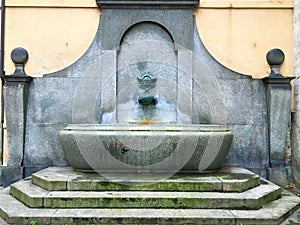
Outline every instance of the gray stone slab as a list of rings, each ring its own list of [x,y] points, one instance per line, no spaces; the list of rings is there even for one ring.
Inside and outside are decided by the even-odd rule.
[[[270,137],[270,159],[272,167],[282,167],[285,162],[286,146],[286,142],[288,131],[288,127],[291,115],[290,114],[291,85],[287,84],[282,84],[278,88],[278,84],[268,84],[268,105],[269,109]]]
[[[268,179],[274,183],[281,186],[282,187],[286,187],[290,182],[289,177],[289,173],[288,168],[284,167],[275,167],[271,168],[268,168],[267,172],[268,174]]]
[[[10,190],[10,187],[5,187],[7,188],[0,187],[0,194],[9,194]]]
[[[40,124],[41,123],[45,124],[70,123],[72,119],[72,98],[75,96],[79,82],[81,78],[60,78],[54,77],[52,78],[36,78],[34,79],[30,88],[28,106],[28,112],[27,121],[29,124],[34,123]]]
[[[183,191],[142,191],[142,189],[138,191],[53,191],[49,192],[35,185],[31,184],[31,180],[24,180],[18,182],[11,186],[11,194],[25,204],[31,207],[60,208],[146,208],[218,208],[216,209],[223,208],[240,208],[257,209],[270,202],[275,200],[280,197],[281,191],[280,187],[267,182],[264,184],[240,193],[205,192],[197,192],[193,191],[189,192]]]
[[[260,189],[257,187],[251,189],[243,196],[245,200],[245,203],[246,207],[257,209],[261,208],[261,206],[263,206],[277,199],[281,196],[281,193],[282,191],[280,187],[271,183],[267,183],[265,184],[261,184]],[[255,200],[255,201],[252,200],[256,199]]]
[[[214,191],[237,192],[242,192],[260,184],[259,176],[245,169],[229,167],[221,170],[213,174],[178,174],[166,180],[161,180],[161,176],[153,174],[150,179],[138,181],[135,176],[128,173],[124,174],[120,173],[109,173],[109,180],[100,174],[94,173],[83,173],[76,171],[69,167],[49,167],[32,175],[32,183],[51,191],[59,191],[63,190],[76,191],[101,191],[132,190],[140,191],[144,190],[155,191]]]
[[[4,221],[0,216],[0,225],[8,225],[6,221]]]
[[[92,180],[87,177],[72,180],[67,182],[67,189],[71,191],[81,190],[96,191],[103,191],[126,190],[147,191],[145,190],[154,191],[193,191],[191,192],[200,191],[222,191],[222,182],[215,177],[207,177],[187,176],[183,175],[174,177],[166,180],[160,180],[160,177],[151,179],[147,181],[140,180],[131,180],[130,175],[125,175],[121,179],[119,173],[114,180],[112,175],[110,175],[110,180],[108,180],[104,177],[99,177],[95,176]]]
[[[135,24],[146,21],[154,21],[162,26],[166,28],[173,38],[175,43],[177,47],[183,48],[192,49],[193,37],[193,16],[191,10],[168,10],[168,13],[165,13],[165,10],[143,10],[143,14],[138,10],[130,10],[123,9],[119,10],[106,10],[102,12],[100,29],[101,35],[100,42],[103,49],[107,49],[112,50],[118,48],[124,33],[126,32],[128,28]],[[185,24],[184,32],[178,32],[178,24]],[[123,18],[119,20],[115,18]],[[111,32],[106,32],[109,30]]]
[[[255,174],[250,172],[249,170],[237,168],[231,167],[233,168],[225,168],[218,171],[219,175],[216,174],[216,177],[221,180],[223,186],[222,190],[225,192],[233,192],[235,191],[242,192],[254,187],[258,186],[260,183],[260,178],[259,176]],[[222,171],[226,172],[224,173],[226,174],[222,174]],[[237,172],[232,172],[235,171]]]
[[[3,187],[7,187],[11,184],[23,178],[23,167],[19,166],[0,166],[0,170],[1,178],[0,180]]]
[[[74,179],[79,179],[77,178],[81,176],[79,172],[76,173],[71,167],[50,167],[48,168],[40,171],[33,174],[32,177],[32,183],[49,191],[62,191],[67,190],[67,185],[68,181],[70,181]]]
[[[10,194],[28,206],[34,208],[40,208],[44,207],[44,201],[43,199],[49,192],[39,187],[32,184],[30,180],[22,180],[20,181],[15,183],[10,186]]]
[[[26,207],[10,195],[4,194],[0,194],[0,217],[4,218],[9,224],[30,224],[30,221],[37,221],[37,224],[90,224],[94,223],[107,224],[167,224],[171,225],[176,224],[230,224],[234,225],[239,224],[248,224],[246,225],[263,224],[269,225],[278,224],[288,217],[288,215],[296,210],[300,202],[299,198],[284,191],[283,197],[267,205],[263,208],[258,210],[229,210],[207,209],[57,209],[34,209]]]
[[[227,159],[226,165],[237,166],[242,166],[264,177],[265,177],[266,173],[266,169],[269,165],[268,144],[267,140],[268,134],[268,129],[267,124],[263,124],[258,126],[246,125],[228,125],[229,129],[234,133],[234,139],[229,152]]]
[[[258,176],[258,175],[254,173],[249,170],[242,167],[225,167],[221,168],[217,171],[220,173],[226,173],[231,174],[229,173],[238,174],[247,174],[255,176],[255,177]]]
[[[300,209],[297,210],[291,215],[281,224],[279,225],[299,225],[300,223]]]
[[[68,164],[66,161],[65,156],[58,137],[58,132],[66,126],[63,124],[59,124],[37,123],[32,123],[27,125],[27,134],[25,146],[26,149],[24,155],[24,166],[27,167],[32,168],[32,166],[44,168],[50,166],[67,166]]]
[[[0,202],[0,217],[1,217],[9,224],[13,224],[17,225],[24,224],[30,224],[31,221],[37,221],[39,225],[40,224],[50,224],[51,219],[52,215],[57,211],[54,209],[35,209],[26,207],[25,205],[21,203],[10,195],[6,194],[1,194],[0,197],[1,201]]]
[[[279,187],[275,186],[264,186],[262,187],[257,187],[242,193],[230,193],[208,192],[161,192],[129,191],[123,192],[119,191],[101,192],[80,192],[76,191],[70,192],[52,192],[45,196],[44,201],[45,207],[60,208],[82,208],[86,207],[97,208],[154,208],[221,208],[242,208],[257,209],[270,202],[275,200],[280,197],[281,191]]]
[[[282,198],[272,202],[261,209],[253,211],[236,210],[232,210],[233,215],[237,218],[237,224],[263,224],[267,225],[278,224],[282,222],[284,220],[293,212],[297,209],[300,203],[300,198],[291,194],[292,193],[285,192]]]
[[[20,167],[22,163],[23,159],[24,148],[25,128],[25,123],[27,103],[27,99],[28,85],[24,82],[20,82],[13,85],[6,83],[4,87],[3,86],[3,91],[5,103],[6,123],[8,128],[7,131],[7,142],[9,150],[8,155],[8,166]]]
[[[116,192],[112,191],[108,192],[80,192],[74,191],[70,192],[66,191],[64,192],[52,192],[44,197],[44,204],[46,208],[124,208],[242,208],[244,205],[244,199],[240,198],[238,194],[232,193],[224,195],[224,194],[213,192],[203,193],[205,192],[158,192],[130,191],[122,192],[120,191]]]
[[[69,209],[60,209],[52,216],[54,217],[53,222],[57,221],[72,224],[78,224],[83,221],[93,221],[93,223],[108,224],[166,224],[170,225],[179,224],[225,224],[235,224],[235,219],[229,210],[219,210],[215,209],[211,210],[189,209],[96,209],[92,210],[84,209],[79,209],[75,210]]]
[[[253,97],[252,106],[253,111],[252,116],[253,120],[249,122],[252,124],[266,124],[268,121],[267,113],[268,115],[267,108],[267,98],[265,94],[266,92],[266,88],[264,83],[259,80],[252,80],[251,84],[252,86],[252,93]]]

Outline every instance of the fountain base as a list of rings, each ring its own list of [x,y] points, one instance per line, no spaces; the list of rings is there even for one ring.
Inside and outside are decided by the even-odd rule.
[[[95,173],[91,174],[77,172],[70,168],[57,168],[53,167],[37,172],[29,179],[20,181],[12,185],[9,193],[0,193],[0,215],[10,224],[30,224],[31,220],[41,224],[154,224],[279,224],[298,208],[300,199],[287,192],[282,193],[281,188],[242,168],[227,168],[219,170],[215,174],[177,175],[157,183],[150,183],[126,185],[119,183],[117,177],[113,180],[107,180]]]

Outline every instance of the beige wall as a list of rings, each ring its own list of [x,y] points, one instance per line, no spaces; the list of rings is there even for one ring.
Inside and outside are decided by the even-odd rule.
[[[29,53],[29,59],[26,68],[27,74],[34,76],[40,76],[43,74],[50,73],[65,68],[77,60],[87,50],[95,35],[99,22],[100,9],[96,8],[67,8],[61,7],[57,8],[37,7],[7,7],[6,13],[5,46],[5,66],[6,74],[11,74],[14,70],[14,66],[10,58],[10,52],[16,47],[20,46],[25,48]]]
[[[285,52],[286,58],[281,71],[284,75],[293,75],[293,29],[292,22],[293,16],[292,9],[269,9],[261,8],[257,9],[249,8],[200,8],[196,13],[197,26],[201,37],[207,49],[215,59],[225,66],[237,72],[243,73],[252,76],[256,78],[260,78],[268,75],[269,71],[269,67],[265,59],[268,51],[273,48],[280,48]]]

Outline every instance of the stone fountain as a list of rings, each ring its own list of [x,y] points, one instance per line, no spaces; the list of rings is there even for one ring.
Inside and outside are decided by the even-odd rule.
[[[199,3],[195,1],[183,1],[179,4],[167,1],[163,3],[144,2],[140,3],[131,2],[127,5],[117,1],[110,2],[104,1],[98,1],[99,6],[104,10],[101,19],[99,41],[104,52],[98,59],[91,62],[75,96],[75,105],[73,109],[73,122],[60,132],[60,139],[68,162],[76,169],[80,171],[95,170],[100,172],[109,171],[159,171],[175,173],[179,171],[201,172],[205,170],[216,170],[224,163],[232,141],[232,133],[226,127],[225,115],[220,116],[221,125],[200,125],[199,119],[195,116],[197,108],[193,104],[193,86],[202,81],[196,80],[197,73],[196,69],[207,71],[206,77],[213,80],[213,76],[205,64],[194,66],[196,58],[192,53],[193,41],[193,20],[192,9]],[[199,85],[203,96],[207,97],[207,90],[214,87],[206,81]],[[187,32],[177,32],[178,28],[174,21],[180,21],[181,26],[185,28]],[[122,17],[122,22],[116,24],[112,19],[116,16]],[[83,103],[93,110],[94,114],[86,113]],[[98,69],[102,64],[102,60],[107,60],[105,69]],[[132,6],[146,9],[146,11],[131,10]],[[94,89],[91,94],[85,95],[86,90]],[[109,29],[111,33],[107,32],[106,27],[116,27],[116,29]],[[159,8],[168,10],[153,10],[154,5]]]
[[[156,1],[118,1],[96,0],[102,11],[100,24],[95,38],[88,51],[74,64],[64,70],[32,79],[25,74],[24,65],[28,57],[27,51],[19,47],[11,54],[16,66],[16,73],[6,77],[7,126],[12,128],[8,134],[10,150],[8,165],[2,172],[14,177],[8,179],[2,176],[3,181],[7,180],[7,184],[21,180],[11,185],[9,193],[0,194],[0,215],[11,224],[29,224],[32,220],[42,224],[262,224],[279,224],[297,209],[300,202],[298,198],[284,191],[278,186],[264,179],[269,173],[276,177],[284,162],[280,154],[270,154],[283,149],[270,147],[270,134],[277,128],[270,123],[278,111],[271,105],[283,95],[271,95],[278,87],[286,93],[284,97],[289,98],[289,80],[279,76],[279,63],[269,60],[273,73],[264,83],[226,69],[212,58],[203,46],[194,21],[193,10],[200,3],[196,0]],[[283,105],[280,115],[287,111]],[[19,180],[30,175],[27,179]]]

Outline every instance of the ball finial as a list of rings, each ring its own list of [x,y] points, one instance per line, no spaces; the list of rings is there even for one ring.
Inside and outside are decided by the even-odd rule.
[[[280,49],[276,48],[277,49],[273,49],[268,52],[266,56],[267,61],[270,66],[281,65],[283,62],[285,58],[285,56],[284,52]]]
[[[28,59],[28,53],[25,49],[21,47],[18,47],[14,49],[13,50],[11,53],[11,57],[12,61],[16,64],[25,64]]]

